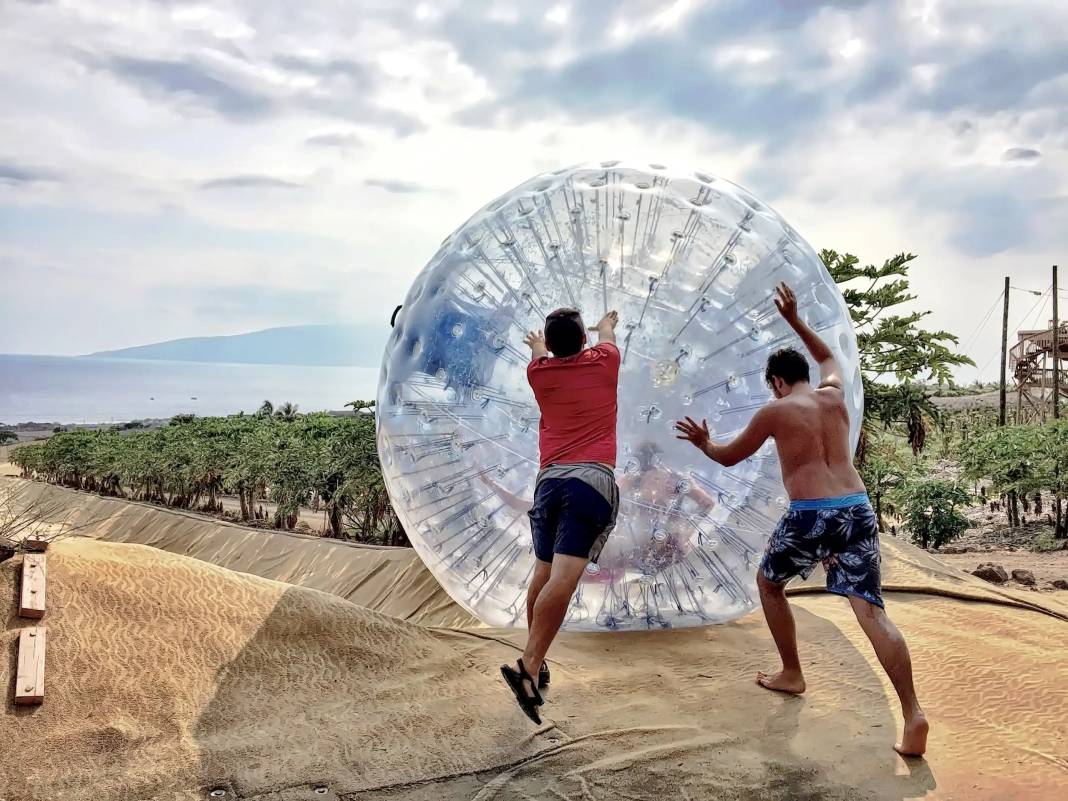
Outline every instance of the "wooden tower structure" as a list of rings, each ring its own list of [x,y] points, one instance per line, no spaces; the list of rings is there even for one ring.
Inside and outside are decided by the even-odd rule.
[[[1053,400],[1055,392],[1059,392],[1061,409],[1068,409],[1068,324],[1061,321],[1057,338],[1057,353],[1054,353],[1054,329],[1051,321],[1049,328],[1042,330],[1018,330],[1018,342],[1009,350],[1009,368],[1016,381],[1016,424],[1044,422],[1053,416]],[[1055,390],[1054,377],[1056,373],[1059,385]],[[1059,369],[1055,369],[1055,360]]]

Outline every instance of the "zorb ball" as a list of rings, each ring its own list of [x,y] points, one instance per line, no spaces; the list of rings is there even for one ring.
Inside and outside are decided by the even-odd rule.
[[[539,461],[537,405],[525,376],[530,353],[522,342],[525,331],[542,328],[546,314],[559,307],[576,307],[591,326],[608,310],[619,310],[618,343],[622,356],[619,390],[617,476],[621,501],[618,520],[597,565],[589,565],[568,610],[566,629],[617,630],[701,625],[732,620],[756,605],[755,574],[765,543],[788,505],[772,441],[734,468],[723,468],[674,435],[673,422],[685,416],[707,419],[717,442],[736,436],[771,395],[763,376],[767,356],[780,346],[804,347],[773,306],[773,288],[783,280],[796,291],[802,316],[831,347],[842,366],[854,446],[861,416],[862,390],[855,338],[844,301],[816,253],[778,214],[740,187],[705,173],[672,171],[660,165],[610,162],[582,165],[537,176],[491,202],[450,235],[412,284],[383,358],[377,408],[378,446],[388,494],[416,551],[453,599],[491,626],[525,625],[525,593],[535,565],[528,519]]]

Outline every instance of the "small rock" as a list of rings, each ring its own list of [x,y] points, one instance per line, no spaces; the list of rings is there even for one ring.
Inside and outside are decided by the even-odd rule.
[[[941,548],[939,552],[943,554],[954,555],[966,553],[969,549],[962,547],[949,545]]]
[[[1056,589],[1063,590],[1068,590],[1068,580],[1061,579],[1057,579],[1050,582],[1051,586]]]
[[[1025,569],[1014,569],[1011,573],[1012,579],[1018,583],[1028,586],[1035,586],[1036,580],[1033,572]]]
[[[991,563],[981,563],[972,574],[989,582],[999,584],[1006,582],[1008,579],[1008,575],[1002,566]]]

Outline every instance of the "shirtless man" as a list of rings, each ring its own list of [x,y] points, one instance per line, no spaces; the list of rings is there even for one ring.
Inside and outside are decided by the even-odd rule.
[[[706,421],[699,424],[688,417],[676,424],[680,439],[686,439],[719,464],[731,467],[756,452],[769,437],[774,437],[791,506],[772,535],[760,567],[757,583],[765,616],[783,663],[779,673],[757,673],[757,682],[765,688],[793,694],[804,693],[806,686],[798,656],[794,621],[785,593],[786,582],[799,575],[805,579],[820,560],[827,569],[827,590],[847,597],[859,622],[898,694],[904,719],[904,734],[895,749],[904,756],[921,756],[925,751],[929,726],[915,694],[910,655],[903,637],[885,613],[880,586],[880,559],[877,524],[862,479],[854,467],[848,442],[849,427],[840,368],[829,348],[798,315],[796,296],[784,283],[777,288],[776,306],[788,324],[795,330],[820,369],[820,383],[815,389],[810,385],[808,361],[794,349],[782,349],[769,357],[765,377],[776,398],[758,411],[743,432],[729,444],[712,443]]]

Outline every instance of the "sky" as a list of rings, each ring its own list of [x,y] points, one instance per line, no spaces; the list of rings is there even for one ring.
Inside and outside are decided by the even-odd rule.
[[[959,334],[978,367],[961,369],[958,380],[994,379],[1000,334],[997,301],[1006,274],[1020,290],[1046,291],[1051,265],[1060,262],[1068,296],[1068,5],[1060,0],[868,2],[710,0],[706,2],[342,2],[338,0],[222,0],[206,3],[172,0],[0,0],[0,353],[76,354],[180,337],[236,333],[279,325],[385,321],[443,238],[487,202],[538,172],[585,161],[630,158],[709,172],[740,183],[777,210],[815,247],[854,252],[866,264],[905,250],[919,255],[910,277],[930,326]],[[1048,319],[1039,296],[1011,291],[1010,326]]]

